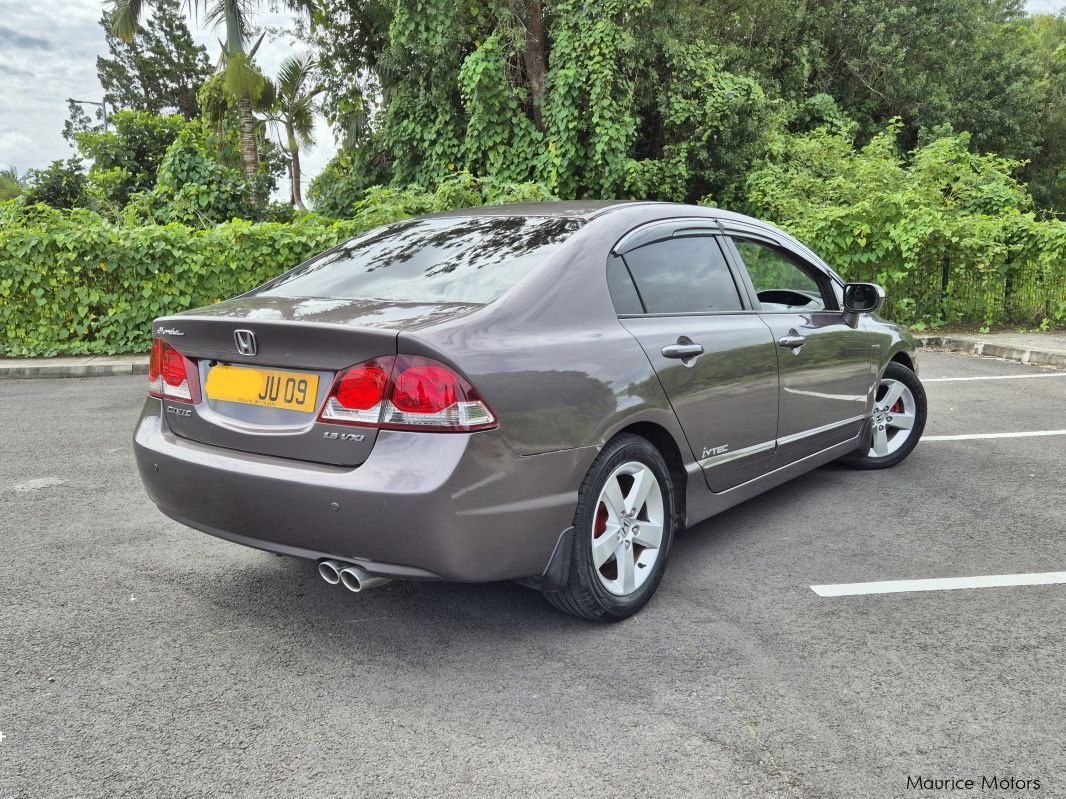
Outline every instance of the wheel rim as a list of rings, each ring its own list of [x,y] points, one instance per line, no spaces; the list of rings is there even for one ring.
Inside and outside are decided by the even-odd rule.
[[[911,437],[917,418],[917,404],[913,394],[905,384],[898,380],[884,378],[879,385],[874,410],[874,419],[873,442],[868,454],[871,458],[885,458],[897,452]]]
[[[593,566],[602,586],[613,595],[626,596],[638,590],[649,577],[659,556],[665,520],[663,492],[657,478],[649,467],[638,461],[623,463],[612,472],[599,495],[592,523],[591,538]]]

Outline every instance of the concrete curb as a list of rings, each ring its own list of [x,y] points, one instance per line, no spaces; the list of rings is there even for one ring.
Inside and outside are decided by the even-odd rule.
[[[0,379],[73,378],[124,375],[146,375],[148,371],[148,357],[138,356],[107,356],[72,358],[15,359],[8,361],[0,360]]]
[[[1066,368],[1066,353],[988,342],[974,337],[943,335],[945,336],[920,336],[915,338],[921,347],[946,350],[968,354],[988,356],[1030,364]]]

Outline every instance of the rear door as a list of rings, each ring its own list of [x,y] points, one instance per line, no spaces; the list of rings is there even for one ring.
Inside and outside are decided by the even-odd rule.
[[[743,277],[758,304],[760,317],[772,332],[779,366],[780,388],[777,461],[782,466],[858,435],[867,413],[876,376],[876,359],[870,338],[855,316],[843,313],[831,275],[782,242],[755,232],[734,231],[726,243],[727,249],[744,267]]]
[[[622,324],[634,335],[651,361],[712,491],[723,491],[761,475],[772,468],[778,410],[777,365],[776,347],[768,329],[753,310],[722,250],[714,229],[679,222],[654,225],[623,238],[608,266],[609,284]]]

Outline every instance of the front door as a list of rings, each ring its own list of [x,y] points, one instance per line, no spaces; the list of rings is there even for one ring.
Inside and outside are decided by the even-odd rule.
[[[648,356],[682,426],[711,491],[723,491],[764,474],[773,468],[778,408],[777,349],[768,328],[751,308],[746,293],[742,293],[715,235],[674,235],[623,253],[624,261],[639,293],[643,313],[623,316],[622,324],[634,335]]]
[[[748,274],[760,304],[760,317],[770,330],[776,345],[780,390],[778,433],[778,465],[783,465],[857,436],[869,411],[876,379],[877,361],[870,338],[854,315],[845,314],[839,307],[830,277],[824,272],[786,249],[753,239],[732,236],[732,243]]]

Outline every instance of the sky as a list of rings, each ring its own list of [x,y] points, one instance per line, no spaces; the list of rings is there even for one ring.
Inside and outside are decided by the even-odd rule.
[[[99,0],[50,0],[46,3],[17,0],[0,0],[0,168],[15,167],[21,175],[27,168],[47,166],[52,160],[69,158],[74,152],[60,134],[67,115],[66,99],[99,100],[103,93],[96,77],[95,56],[108,53],[102,29],[98,23],[102,7]],[[321,118],[316,125],[317,147],[301,154],[305,187],[321,170],[335,150],[334,138]],[[257,56],[264,73],[274,75],[283,59],[293,50],[293,43],[283,38],[264,42]],[[191,19],[190,28],[197,41],[207,47],[212,63],[217,59],[219,49],[216,32]],[[292,29],[292,16],[286,12],[271,13],[263,11],[256,16],[258,24],[273,28]],[[1027,10],[1037,13],[1054,13],[1066,6],[1066,0],[1027,0]],[[287,189],[279,186],[279,196]]]
[[[103,28],[98,24],[102,7],[100,0],[50,0],[46,3],[17,0],[0,0],[0,169],[14,166],[21,175],[28,168],[42,168],[55,160],[69,158],[75,153],[60,132],[67,117],[67,98],[99,101],[104,93],[96,77],[96,56],[108,54]],[[309,151],[301,151],[304,190],[335,152],[334,138],[323,118],[316,122],[316,146]],[[275,75],[283,59],[294,51],[294,43],[283,38],[267,39],[257,53],[257,63],[268,76]],[[207,48],[211,62],[216,63],[219,54],[218,33],[191,17],[188,24],[195,39]],[[256,24],[272,28],[293,29],[292,15],[286,12],[272,13],[264,10],[256,14]],[[281,177],[276,198],[288,197],[287,178]],[[94,114],[96,107],[84,106],[87,113]]]

